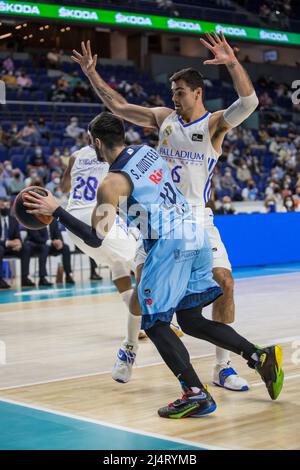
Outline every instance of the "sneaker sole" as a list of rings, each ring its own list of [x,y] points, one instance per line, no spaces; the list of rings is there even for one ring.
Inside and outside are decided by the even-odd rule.
[[[207,409],[203,411],[189,416],[191,418],[197,418],[207,414],[209,414],[213,412],[217,409],[217,405],[215,404],[213,405],[212,405]]]
[[[225,386],[213,381],[212,383],[216,386],[222,388],[226,389],[227,390],[237,392],[242,392],[250,390],[248,386],[244,386],[240,389],[235,389],[228,387]]]
[[[202,412],[195,412],[195,409],[186,410],[185,412],[175,414],[167,416],[163,416],[159,415],[161,417],[171,419],[180,419],[192,417],[199,417],[208,414],[212,413],[217,407],[217,405],[215,404],[213,405],[212,405],[206,409],[201,411]]]

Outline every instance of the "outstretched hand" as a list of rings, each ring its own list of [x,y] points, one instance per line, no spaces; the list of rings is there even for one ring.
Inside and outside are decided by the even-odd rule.
[[[213,31],[212,34],[206,33],[206,37],[208,41],[200,37],[200,42],[208,49],[213,53],[214,59],[204,61],[204,65],[211,64],[219,65],[223,64],[226,65],[233,62],[237,61],[233,48],[229,45],[223,33],[224,32],[220,32],[220,37]]]
[[[52,215],[53,213],[59,206],[55,198],[50,191],[46,190],[47,192],[47,196],[43,196],[33,191],[29,191],[26,195],[26,199],[23,204],[28,208],[27,212],[30,214],[37,214]]]
[[[81,67],[84,74],[88,76],[90,73],[95,71],[96,69],[97,59],[97,55],[96,53],[93,57],[91,50],[90,41],[88,40],[86,44],[82,41],[81,44],[82,53],[81,54],[77,51],[74,48],[73,52],[72,50],[73,54],[71,57],[74,62],[79,63]]]

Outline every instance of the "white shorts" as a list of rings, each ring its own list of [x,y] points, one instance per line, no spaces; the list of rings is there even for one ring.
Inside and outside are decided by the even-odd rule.
[[[219,232],[217,228],[214,224],[214,216],[212,210],[209,208],[205,208],[204,213],[204,227],[207,231],[212,248],[213,254],[213,268],[222,268],[227,269],[231,271],[231,266],[226,249],[221,239]],[[136,267],[145,262],[147,255],[144,249],[142,240],[138,240],[137,249],[134,261]]]
[[[110,231],[103,241],[101,247],[97,248],[90,247],[81,239],[68,230],[68,235],[76,246],[84,253],[95,260],[96,264],[108,265],[112,273],[112,281],[123,277],[130,276],[131,270],[135,269],[134,259],[137,248],[137,237],[135,232],[127,229],[126,224],[118,216]],[[91,219],[93,208],[89,208],[85,209],[72,209],[68,211],[71,215],[84,222],[91,226]]]

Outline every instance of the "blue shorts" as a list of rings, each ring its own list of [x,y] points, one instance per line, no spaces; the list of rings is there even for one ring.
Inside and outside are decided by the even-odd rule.
[[[175,311],[192,308],[197,306],[203,307],[213,302],[223,293],[221,289],[212,277],[212,252],[208,236],[205,230],[197,224],[189,222],[186,226],[185,236],[179,239],[170,239],[162,238],[157,241],[148,253],[143,269],[140,283],[138,287],[138,296],[142,311],[142,329],[148,329],[158,320],[170,322]]]

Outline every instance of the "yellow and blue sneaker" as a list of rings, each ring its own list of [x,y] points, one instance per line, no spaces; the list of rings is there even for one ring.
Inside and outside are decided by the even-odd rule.
[[[265,383],[269,394],[272,400],[276,400],[278,397],[282,389],[284,380],[284,373],[282,369],[282,348],[278,345],[268,347],[259,349],[257,353],[259,357],[259,361],[255,365],[255,369],[260,375],[262,379]]]

